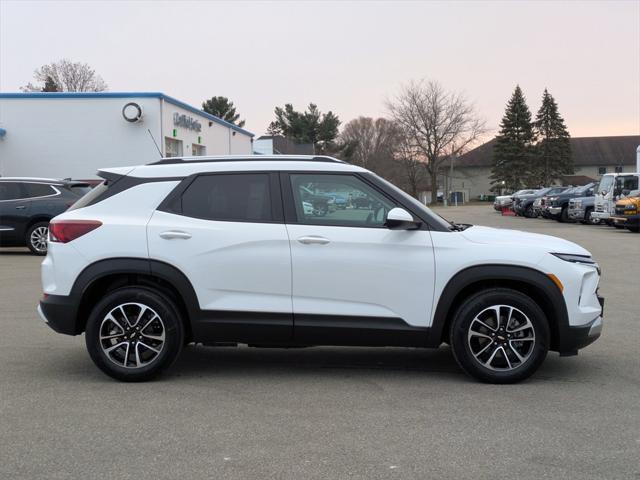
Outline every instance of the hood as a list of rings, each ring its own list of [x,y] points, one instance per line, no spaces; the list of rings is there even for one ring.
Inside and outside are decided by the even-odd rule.
[[[550,253],[564,253],[578,255],[592,255],[587,250],[572,242],[553,236],[538,234],[515,230],[494,228],[479,226],[472,226],[461,232],[462,235],[471,242],[482,244],[527,246],[535,248],[538,251],[543,250]]]
[[[628,197],[621,199],[616,202],[616,205],[621,205],[636,204],[640,205],[640,197]]]

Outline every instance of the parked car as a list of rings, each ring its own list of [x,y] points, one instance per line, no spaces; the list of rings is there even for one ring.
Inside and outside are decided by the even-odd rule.
[[[504,207],[509,207],[513,204],[513,200],[514,196],[530,194],[536,190],[528,189],[523,189],[509,195],[496,196],[494,203],[494,210],[501,211]]]
[[[27,246],[34,254],[43,255],[47,253],[47,240],[49,223],[52,218],[63,212],[92,188],[89,183],[69,180],[63,180],[36,178],[0,177],[0,247],[6,247]]]
[[[529,218],[533,218],[537,216],[537,214],[534,210],[534,202],[550,191],[552,187],[537,189],[531,193],[520,195],[514,195],[513,209],[517,215]]]
[[[568,211],[568,216],[570,220],[587,224],[599,224],[600,220],[591,216],[594,209],[595,199],[595,194],[590,196],[572,198],[569,200]]]
[[[540,198],[539,208],[538,214],[544,218],[550,218],[550,214],[548,210],[551,205],[551,199],[555,196],[568,190],[574,187],[555,187]]]
[[[588,196],[593,196],[596,183],[594,182],[583,186],[570,188],[556,195],[547,197],[547,211],[549,217],[561,222],[565,222],[569,221],[568,213],[569,199]]]
[[[599,337],[602,327],[602,299],[597,292],[601,270],[588,251],[569,241],[549,236],[450,223],[401,190],[367,170],[327,157],[296,157],[262,156],[250,159],[222,157],[172,158],[137,167],[106,169],[98,173],[107,180],[51,222],[48,254],[42,263],[43,298],[37,308],[43,320],[56,332],[74,335],[83,334],[91,358],[104,373],[124,381],[140,381],[152,378],[173,363],[185,343],[244,343],[254,346],[293,346],[338,345],[436,347],[447,341],[461,369],[475,378],[492,383],[512,383],[534,374],[550,349],[570,356]],[[322,218],[306,211],[304,193],[310,184],[325,190],[353,191],[372,199],[380,209],[327,212]]]
[[[640,232],[640,190],[632,190],[627,196],[616,203],[615,210],[615,214],[611,218],[615,225],[624,227],[631,231],[636,233]]]

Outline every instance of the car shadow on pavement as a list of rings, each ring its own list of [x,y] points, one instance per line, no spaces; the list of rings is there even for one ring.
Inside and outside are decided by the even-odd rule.
[[[36,257],[36,255],[32,254],[31,251],[25,248],[24,249],[12,248],[6,248],[0,247],[0,256],[32,256]]]
[[[209,347],[189,345],[183,352],[166,376],[192,377],[213,376],[231,376],[262,375],[266,373],[294,373],[305,374],[313,372],[337,372],[347,370],[399,372],[418,372],[458,378],[463,374],[455,362],[449,348],[429,349],[343,347],[274,348],[224,347]]]

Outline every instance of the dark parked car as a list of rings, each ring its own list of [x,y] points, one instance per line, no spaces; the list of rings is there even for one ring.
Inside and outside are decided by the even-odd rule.
[[[566,187],[545,187],[528,194],[514,196],[514,204],[513,208],[517,215],[523,216],[529,218],[536,218],[540,213],[540,209],[535,207],[540,206],[541,200],[545,195],[551,195],[560,193],[566,189]]]
[[[573,198],[586,197],[593,196],[596,185],[596,183],[591,183],[586,185],[569,189],[557,195],[547,197],[547,207],[548,216],[561,222],[565,222],[570,221],[568,214],[569,200]]]
[[[2,177],[0,181],[0,247],[27,246],[34,254],[43,255],[47,252],[48,225],[51,219],[66,210],[82,196],[92,188],[89,183],[77,181],[34,178],[24,178]]]

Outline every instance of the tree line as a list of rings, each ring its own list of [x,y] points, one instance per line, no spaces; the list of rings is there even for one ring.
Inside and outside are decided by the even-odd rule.
[[[275,118],[265,130],[271,135],[281,135],[297,143],[312,144],[315,153],[335,156],[373,171],[397,184],[415,197],[423,190],[431,190],[431,202],[437,202],[439,177],[452,160],[466,152],[487,135],[486,124],[473,105],[463,94],[446,89],[436,81],[420,80],[403,84],[396,94],[385,102],[387,116],[379,118],[359,117],[348,122],[340,129],[342,122],[332,110],[324,113],[312,102],[304,111],[297,111],[291,103],[274,109]],[[573,172],[568,132],[554,99],[545,88],[537,117],[533,120],[522,90],[517,86],[507,104],[493,151],[493,166],[491,174],[493,189],[516,190],[526,186],[530,187],[548,185],[560,176]],[[107,90],[107,84],[88,64],[64,59],[41,67],[34,72],[35,83],[29,83],[21,90],[50,92],[63,91],[94,92]],[[240,127],[245,125],[232,101],[223,96],[215,96],[202,102],[202,110]]]

